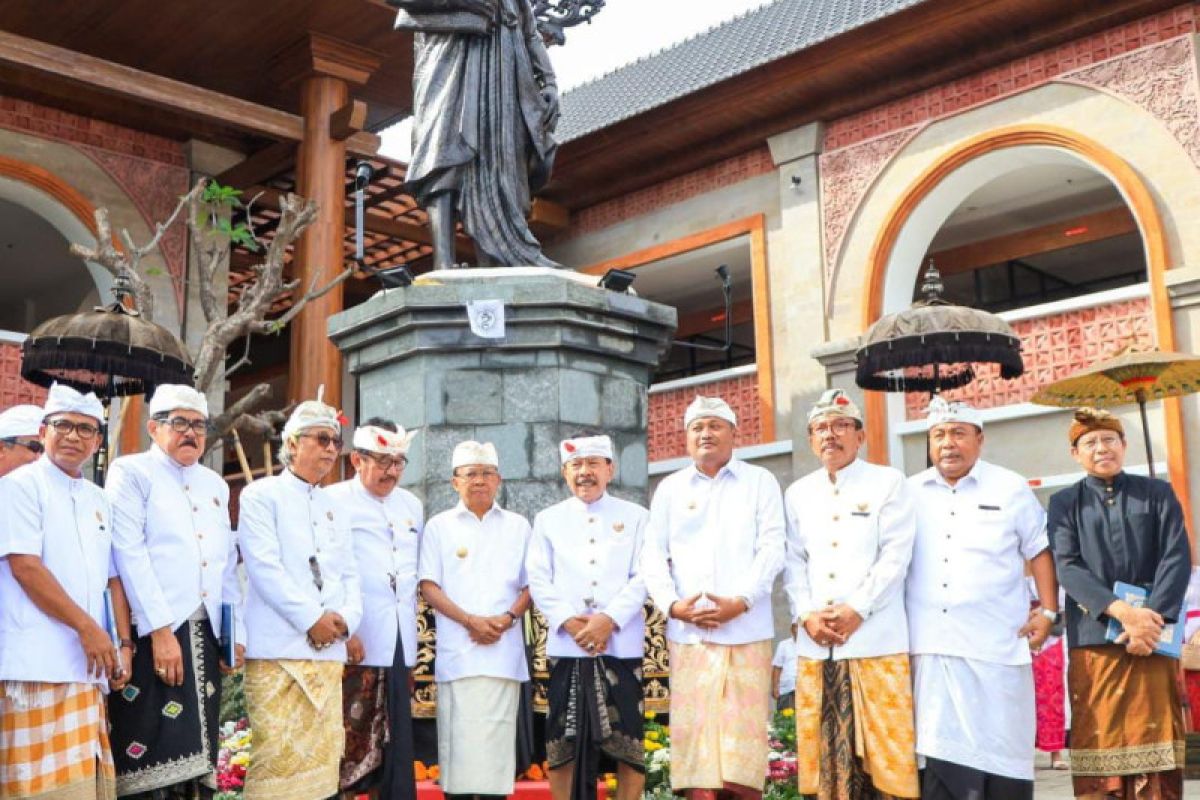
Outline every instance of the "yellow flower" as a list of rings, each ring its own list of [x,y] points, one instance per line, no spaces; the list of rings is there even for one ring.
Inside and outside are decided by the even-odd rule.
[[[652,741],[658,741],[661,735],[656,731],[651,730],[645,733],[645,739]]]
[[[615,791],[617,785],[617,781],[616,776],[610,773],[605,775],[605,782],[606,788],[610,791]]]
[[[647,721],[652,721],[656,718],[656,714],[653,712],[645,712],[644,716]]]
[[[646,751],[653,752],[657,750],[662,749],[662,744],[648,739],[644,740],[644,748]]]
[[[795,712],[793,708],[786,708],[781,711],[782,716],[787,717],[785,718],[790,718],[794,716]]]

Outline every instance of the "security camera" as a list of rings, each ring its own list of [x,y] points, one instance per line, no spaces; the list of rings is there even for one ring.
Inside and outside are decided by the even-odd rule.
[[[371,164],[365,161],[360,161],[356,166],[354,187],[355,191],[364,191],[371,181],[374,175],[374,169]]]
[[[730,284],[730,274],[728,266],[724,264],[722,264],[715,269],[715,271],[722,281],[723,284]]]

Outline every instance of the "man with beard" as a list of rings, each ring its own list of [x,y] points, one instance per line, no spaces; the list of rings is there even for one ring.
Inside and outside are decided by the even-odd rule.
[[[18,405],[9,408],[0,414],[0,478],[19,467],[35,461],[44,449],[39,437],[43,419],[45,415],[41,407],[33,405]]]
[[[521,682],[530,680],[520,620],[530,605],[524,562],[531,528],[523,516],[501,508],[496,501],[501,483],[496,449],[492,444],[468,441],[458,444],[452,454],[452,484],[461,499],[456,506],[431,518],[426,527],[420,552],[420,591],[435,613],[438,752],[441,788],[448,797],[504,797],[512,792],[516,767],[516,726]]]
[[[244,653],[245,631],[222,631],[222,606],[232,605],[240,622],[241,590],[237,573],[238,557],[228,511],[229,488],[221,476],[199,462],[208,436],[208,408],[205,396],[188,385],[160,385],[150,400],[148,430],[153,444],[148,451],[115,459],[108,473],[106,493],[112,506],[115,555],[139,634],[130,684],[109,700],[119,796],[151,800],[212,794],[200,781],[212,786],[218,748],[221,671],[240,666],[220,663],[219,636],[234,634],[239,654]]]
[[[651,598],[667,614],[671,684],[670,711],[672,727],[671,788],[696,800],[711,800],[718,795],[757,799],[762,793],[770,753],[762,725],[769,716],[773,623],[770,600],[773,583],[783,560],[784,520],[779,484],[768,470],[737,460],[733,454],[737,416],[721,398],[697,396],[685,413],[684,425],[691,464],[664,479],[653,496],[641,568]]]
[[[968,797],[984,800],[1032,800],[1034,793],[1035,693],[1031,651],[1040,649],[1056,619],[1058,591],[1042,508],[1023,477],[979,458],[984,442],[982,415],[972,407],[934,397],[928,411],[929,454],[934,466],[908,479],[917,512],[917,534],[906,587],[916,711],[916,753],[924,762],[922,797],[926,800],[953,800]],[[1037,586],[1042,609],[1030,616],[1025,570],[1027,560]]]
[[[115,797],[115,775],[103,694],[124,687],[132,657],[128,605],[113,563],[110,506],[102,490],[83,477],[83,468],[99,447],[104,411],[97,397],[55,383],[48,392],[42,436],[44,455],[5,476],[5,540],[0,543],[0,556],[8,565],[0,574],[0,750],[0,797],[18,800],[57,798],[108,800]],[[118,633],[119,649],[107,628],[111,624]]]
[[[410,705],[410,668],[417,663],[417,572],[420,537],[424,522],[422,503],[410,491],[397,487],[408,461],[406,454],[416,431],[406,432],[388,419],[372,418],[354,432],[350,459],[356,475],[327,489],[334,504],[348,515],[363,601],[363,618],[358,630],[347,642],[348,663],[343,676],[343,715],[347,746],[341,765],[341,790],[351,797],[367,792],[382,800],[415,800],[413,732]]]
[[[841,389],[826,391],[807,415],[810,446],[823,466],[796,481],[785,493],[788,528],[786,588],[797,633],[796,713],[799,791],[826,800],[834,798],[866,799],[919,796],[915,755],[908,633],[903,591],[915,533],[915,512],[899,470],[867,463],[856,456],[865,439],[861,413]]]
[[[638,574],[638,561],[648,512],[639,505],[608,495],[607,488],[614,475],[612,440],[607,436],[590,434],[560,442],[561,472],[573,496],[537,514],[526,564],[533,601],[546,618],[550,630],[546,651],[551,661],[546,740],[550,787],[554,800],[589,800],[594,797],[600,752],[617,762],[617,800],[639,800],[644,784],[641,664],[643,655],[645,586]]]
[[[1068,432],[1072,456],[1088,474],[1081,481],[1052,495],[1048,510],[1048,527],[1060,581],[1067,594],[1066,637],[1069,646],[1068,687],[1072,711],[1070,744],[1074,791],[1078,798],[1135,800],[1179,800],[1183,795],[1185,737],[1176,659],[1154,652],[1167,623],[1183,624],[1183,603],[1190,577],[1191,551],[1180,505],[1169,483],[1123,471],[1127,445],[1121,421],[1105,410],[1079,409]],[[1144,605],[1138,607],[1114,589],[1118,581],[1145,591]],[[1110,642],[1107,631],[1114,620],[1121,632]]]
[[[244,689],[255,746],[244,786],[244,800],[322,800],[338,793],[339,766],[345,740],[342,716],[342,674],[347,655],[345,642],[362,618],[362,603],[347,515],[320,485],[337,463],[342,442],[340,413],[322,402],[319,388],[317,400],[299,403],[284,426],[279,457],[286,470],[248,485],[240,496],[239,536],[249,584],[246,606],[247,647]]]

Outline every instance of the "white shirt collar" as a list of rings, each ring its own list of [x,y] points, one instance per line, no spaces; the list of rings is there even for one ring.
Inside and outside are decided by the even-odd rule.
[[[456,515],[460,516],[465,514],[473,519],[478,519],[475,514],[468,509],[463,501],[460,499],[455,507]],[[484,519],[493,514],[502,511],[501,506],[494,499],[492,506],[484,515]]]
[[[303,492],[310,492],[318,487],[314,486],[293,473],[290,468],[285,468],[279,476],[283,479],[286,485]]]
[[[929,468],[928,473],[923,482],[925,485],[932,483],[951,489],[955,489],[961,487],[968,481],[972,482],[977,486],[982,483],[982,474],[985,468],[983,459],[978,459],[969,472],[958,480],[953,486],[948,482],[936,467]]]
[[[47,454],[42,454],[37,463],[48,478],[53,488],[69,492],[77,491],[81,485],[88,482],[85,477],[73,477],[69,475],[51,461]]]
[[[729,461],[719,469],[717,473],[711,478],[707,475],[699,470],[698,466],[694,463],[690,467],[692,479],[712,480],[714,481],[720,478],[726,474],[735,479],[739,477],[741,467],[741,463],[736,457],[732,457]]]
[[[602,510],[610,496],[605,492],[594,503],[586,503],[573,495],[567,500],[570,506],[574,511],[593,512],[598,512]]]
[[[829,485],[835,487],[841,487],[848,481],[854,479],[862,469],[865,462],[861,459],[857,457],[844,467],[836,471],[833,475],[833,480]],[[829,472],[822,467],[827,481],[829,476]]]

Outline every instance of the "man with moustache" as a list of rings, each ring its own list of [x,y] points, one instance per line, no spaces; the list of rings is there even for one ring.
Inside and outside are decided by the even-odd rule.
[[[1088,408],[1077,410],[1068,433],[1072,456],[1087,474],[1083,479],[1051,496],[1048,511],[1048,526],[1060,582],[1067,593],[1066,636],[1070,649],[1067,681],[1071,704],[1071,764],[1075,797],[1098,799],[1176,800],[1182,797],[1185,739],[1176,659],[1154,652],[1167,623],[1183,624],[1183,605],[1190,577],[1191,551],[1180,504],[1168,482],[1124,472],[1126,441],[1121,421],[1108,412]],[[1118,581],[1145,590],[1144,606],[1138,607],[1114,589]],[[1106,633],[1114,620],[1120,634],[1110,643]]]
[[[841,389],[826,390],[807,415],[810,446],[823,466],[793,483],[785,493],[788,533],[786,588],[797,633],[796,713],[799,791],[822,799],[919,797],[914,741],[908,634],[903,592],[915,534],[915,514],[900,471],[858,459],[865,436],[860,410]]]
[[[36,460],[45,449],[39,438],[44,412],[41,407],[34,405],[16,405],[0,413],[0,478],[19,467]]]
[[[641,565],[649,595],[667,615],[671,682],[670,712],[672,725],[671,788],[699,800],[721,797],[757,798],[761,796],[770,753],[762,725],[770,714],[771,657],[774,632],[770,595],[783,560],[784,522],[779,485],[769,471],[733,458],[737,416],[721,398],[697,396],[684,415],[687,446],[693,464],[663,479],[653,497]]]
[[[341,766],[341,790],[350,797],[366,792],[384,800],[416,800],[409,669],[417,663],[417,574],[419,545],[424,519],[422,503],[410,491],[397,487],[408,461],[406,454],[416,431],[406,432],[388,419],[371,418],[355,430],[350,458],[356,475],[326,490],[336,506],[348,514],[363,603],[363,619],[357,631],[347,642],[348,665],[343,674],[343,717],[347,744]]]
[[[927,415],[930,467],[907,481],[917,510],[917,534],[906,587],[916,714],[916,752],[924,764],[922,795],[926,800],[952,800],[968,797],[984,800],[1032,800],[1034,793],[1034,744],[1036,732],[1036,702],[1031,652],[1041,648],[1058,616],[1058,589],[1041,506],[1023,477],[979,458],[984,442],[982,414],[968,405],[933,397]],[[1025,568],[1028,561],[1042,607],[1030,616]]]
[[[516,729],[520,684],[529,679],[521,619],[531,603],[524,563],[531,528],[523,516],[501,508],[496,501],[501,483],[497,453],[493,444],[467,441],[458,444],[452,453],[452,484],[461,501],[453,508],[432,517],[426,526],[421,547],[419,575],[421,594],[435,612],[438,751],[441,789],[449,797],[501,798],[512,793],[516,763]]]
[[[363,612],[348,515],[320,485],[337,463],[342,442],[340,413],[321,401],[321,388],[315,401],[300,402],[285,424],[279,457],[286,470],[248,485],[240,495],[239,537],[249,586],[245,617],[247,640],[244,689],[255,746],[243,789],[245,800],[322,800],[339,792],[339,766],[345,740],[342,715],[342,673],[347,656],[345,640],[357,629]]]
[[[586,435],[562,441],[559,447],[563,476],[573,496],[536,515],[526,565],[533,601],[547,619],[549,630],[547,653],[551,661],[546,739],[550,786],[554,800],[589,800],[594,797],[600,753],[617,762],[617,800],[639,800],[644,786],[645,756],[643,740],[641,671],[645,628],[643,612],[646,591],[637,569],[648,511],[641,506],[609,495],[607,488],[614,475],[612,440],[604,435]]]
[[[113,534],[116,560],[139,633],[129,685],[109,701],[119,796],[157,800],[161,798],[192,798],[208,792],[201,780],[211,785],[218,752],[221,672],[241,667],[221,662],[222,607],[231,605],[240,624],[241,589],[237,572],[238,557],[228,510],[229,487],[220,475],[199,462],[208,436],[208,408],[205,396],[188,385],[159,385],[149,402],[148,431],[153,443],[148,451],[115,459],[109,469],[105,490],[113,509]],[[234,632],[238,653],[244,653],[245,628]]]
[[[132,652],[128,605],[113,563],[110,506],[102,490],[83,477],[83,468],[99,447],[104,411],[97,397],[57,384],[51,387],[44,409],[43,456],[5,476],[5,539],[0,544],[0,557],[7,565],[0,573],[0,716],[0,797],[22,800],[37,798],[80,798],[109,800],[115,797],[115,775],[103,694],[124,687]],[[116,646],[107,627],[114,626],[121,646]]]

